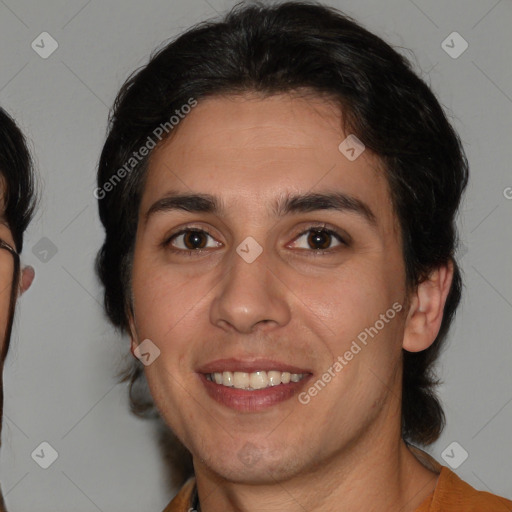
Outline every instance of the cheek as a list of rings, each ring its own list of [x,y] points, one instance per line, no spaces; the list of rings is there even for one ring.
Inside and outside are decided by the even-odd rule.
[[[344,340],[356,337],[361,331],[374,325],[380,315],[385,313],[399,297],[385,281],[379,273],[371,273],[362,269],[345,271],[341,268],[339,272],[333,272],[329,277],[315,280],[308,280],[300,289],[299,297],[303,315],[316,319],[325,325],[332,338]]]
[[[152,335],[160,338],[179,326],[183,321],[188,322],[188,317],[193,317],[197,308],[205,294],[200,285],[186,280],[177,272],[171,272],[169,268],[161,267],[154,265],[144,265],[140,262],[134,263],[132,282],[133,304],[137,327],[140,332],[137,334],[148,337]]]
[[[342,356],[344,369],[339,372],[345,376],[337,381],[343,387],[348,385],[353,386],[362,393],[371,396],[376,390],[362,390],[362,381],[375,384],[380,389],[383,382],[389,382],[395,372],[397,363],[401,356],[401,341],[403,333],[403,306],[400,302],[401,292],[390,285],[390,281],[384,272],[363,272],[361,268],[358,272],[352,272],[335,276],[321,286],[317,283],[309,285],[307,295],[303,295],[303,303],[308,307],[302,307],[301,315],[316,324],[315,329],[320,339],[324,339],[332,361]]]

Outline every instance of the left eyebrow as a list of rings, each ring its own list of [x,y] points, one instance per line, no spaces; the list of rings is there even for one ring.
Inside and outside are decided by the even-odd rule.
[[[368,205],[359,199],[346,193],[338,192],[332,192],[328,193],[310,193],[295,195],[287,195],[277,201],[273,208],[275,216],[282,216],[294,213],[304,213],[321,210],[333,210],[341,212],[349,212],[354,213],[360,216],[369,224],[373,227],[377,226],[376,216]]]
[[[354,213],[360,216],[372,227],[377,227],[376,216],[368,205],[359,199],[342,192],[332,192],[328,193],[310,193],[293,195],[288,194],[279,198],[272,206],[271,211],[277,218],[296,213],[305,213],[322,210],[331,210]],[[177,210],[182,210],[194,213],[210,213],[224,216],[226,209],[219,198],[210,194],[187,194],[172,192],[156,201],[149,209],[145,215],[146,224],[150,217],[158,212],[163,212]]]

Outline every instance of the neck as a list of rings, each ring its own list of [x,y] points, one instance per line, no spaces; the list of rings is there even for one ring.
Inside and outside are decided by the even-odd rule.
[[[421,464],[411,452],[399,436],[390,437],[384,443],[381,437],[369,436],[367,442],[359,441],[342,451],[285,481],[274,480],[269,484],[258,485],[227,481],[199,462],[194,460],[201,512],[211,512],[222,510],[226,512],[262,510],[284,512],[302,510],[313,512],[354,512],[359,511],[378,512],[413,512],[433,492],[439,475]]]

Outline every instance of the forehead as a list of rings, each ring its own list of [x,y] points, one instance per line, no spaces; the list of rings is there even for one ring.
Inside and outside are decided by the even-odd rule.
[[[169,190],[207,193],[222,197],[224,204],[236,206],[238,210],[262,207],[264,202],[269,203],[283,193],[300,193],[331,190],[345,193],[373,204],[377,214],[391,213],[391,204],[386,180],[378,159],[366,150],[352,162],[340,151],[339,146],[349,134],[343,132],[342,111],[334,102],[321,97],[281,94],[263,98],[254,93],[240,96],[214,97],[199,101],[197,106],[182,120],[171,137],[153,151],[150,159],[147,179],[140,212],[150,207],[150,203]]]

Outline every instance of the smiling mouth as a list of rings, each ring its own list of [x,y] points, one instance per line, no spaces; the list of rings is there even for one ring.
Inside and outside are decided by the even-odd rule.
[[[296,383],[300,381],[308,374],[284,372],[273,370],[268,371],[262,370],[260,371],[250,372],[228,371],[209,373],[205,374],[207,380],[228,388],[234,388],[244,390],[260,390],[292,382]]]

